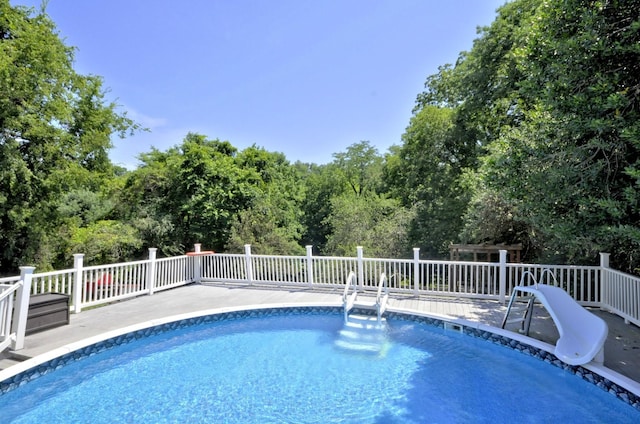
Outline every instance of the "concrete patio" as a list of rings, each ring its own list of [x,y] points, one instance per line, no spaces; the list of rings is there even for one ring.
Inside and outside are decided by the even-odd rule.
[[[194,284],[184,287],[123,301],[71,315],[70,324],[26,336],[25,348],[19,351],[0,354],[0,371],[20,362],[60,347],[114,330],[175,315],[218,309],[257,305],[289,305],[306,304],[341,305],[342,288],[317,289],[270,287],[255,287],[244,285],[220,284]],[[435,314],[500,327],[507,306],[494,301],[420,296],[403,296],[393,295],[389,301],[389,308]],[[605,367],[640,383],[640,328],[625,324],[621,318],[605,311],[593,310],[596,314],[604,319],[609,327],[608,339],[605,344]],[[559,336],[552,320],[541,306],[536,306],[530,336],[553,345]]]

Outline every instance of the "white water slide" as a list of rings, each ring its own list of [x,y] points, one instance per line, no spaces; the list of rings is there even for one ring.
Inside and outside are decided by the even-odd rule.
[[[604,345],[608,332],[608,328],[606,322],[580,305],[564,290],[558,287],[544,284],[537,284],[530,286],[516,286],[514,290],[528,293],[536,297],[544,306],[554,321],[560,336],[556,343],[554,354],[565,363],[572,365],[582,365],[592,361],[599,363],[604,362]]]

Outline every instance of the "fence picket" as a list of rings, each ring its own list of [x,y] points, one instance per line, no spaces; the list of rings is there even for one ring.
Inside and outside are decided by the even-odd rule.
[[[356,257],[333,257],[313,256],[309,245],[305,256],[252,255],[250,245],[246,245],[244,254],[219,254],[174,257],[155,259],[155,249],[149,249],[149,259],[135,262],[84,267],[81,254],[74,255],[74,268],[64,270],[32,274],[31,294],[58,292],[70,295],[72,311],[78,313],[84,308],[176,287],[195,282],[226,282],[262,285],[271,284],[308,287],[343,286],[348,273],[357,272],[359,285],[370,290],[376,287],[381,273],[387,275],[390,292],[493,299],[503,302],[518,284],[532,284],[539,281],[560,286],[582,305],[607,309],[640,327],[640,278],[608,268],[608,254],[601,254],[600,266],[582,266],[506,263],[506,254],[501,256],[500,262],[433,261],[419,259],[419,249],[414,249],[413,259],[385,259],[364,257],[364,252],[359,247]],[[0,338],[4,336],[8,314],[6,305],[0,303]],[[0,279],[1,283],[17,281],[15,277]],[[521,282],[522,275],[534,276]]]

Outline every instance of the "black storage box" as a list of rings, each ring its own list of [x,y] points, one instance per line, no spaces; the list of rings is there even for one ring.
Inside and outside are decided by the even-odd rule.
[[[29,302],[29,307],[26,328],[26,335],[47,329],[69,324],[69,295],[58,293],[43,293],[45,294],[31,295]]]

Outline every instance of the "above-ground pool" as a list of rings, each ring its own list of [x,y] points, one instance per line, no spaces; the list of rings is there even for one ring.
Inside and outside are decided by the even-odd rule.
[[[573,374],[529,355],[442,327],[442,322],[397,314],[390,314],[383,329],[374,329],[359,342],[345,336],[342,312],[334,308],[283,308],[245,312],[227,313],[186,320],[117,337],[44,364],[29,373],[1,383],[0,408],[3,423],[161,422],[260,423],[385,423],[609,422],[613,423],[640,422],[640,410]]]

